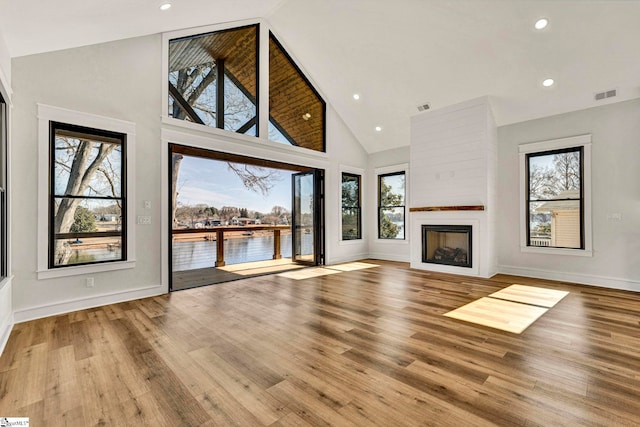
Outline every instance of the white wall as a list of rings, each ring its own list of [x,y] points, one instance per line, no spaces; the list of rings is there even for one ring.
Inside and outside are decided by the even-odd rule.
[[[160,91],[161,50],[160,36],[152,36],[13,59],[13,88],[14,92],[13,131],[13,149],[11,161],[14,166],[12,170],[13,196],[12,213],[14,293],[13,301],[16,321],[20,321],[66,311],[149,295],[161,293],[159,216],[160,212]],[[153,226],[129,225],[136,228],[137,259],[135,269],[90,274],[95,280],[95,287],[87,289],[84,285],[87,274],[39,281],[36,272],[36,250],[38,243],[36,236],[37,215],[38,175],[47,171],[36,171],[38,152],[38,136],[37,103],[129,121],[136,123],[136,176],[129,178],[129,185],[134,185],[137,199],[131,206],[139,214],[149,215],[148,211],[142,212],[142,199],[151,201]]]
[[[409,207],[411,202],[409,198],[410,183],[408,169],[405,176],[407,185],[406,198],[405,225],[405,240],[378,239],[377,200],[377,177],[376,170],[390,168],[383,173],[403,170],[409,162],[409,146],[369,154],[367,173],[366,201],[369,207],[369,214],[364,225],[369,235],[369,254],[371,258],[405,262],[409,262],[410,258],[410,223]]]
[[[167,130],[183,132],[188,139],[208,148],[326,169],[326,263],[358,259],[367,255],[367,240],[346,246],[340,245],[340,168],[345,165],[366,170],[367,154],[331,107],[327,105],[327,154],[300,149],[288,149],[280,144],[267,144],[257,139],[248,142],[225,136],[225,131],[214,134],[186,129],[161,121],[162,91],[166,86],[162,79],[162,62],[161,35],[155,35],[13,59],[14,90],[15,94],[14,140],[20,141],[13,153],[12,163],[26,166],[14,169],[13,235],[19,236],[14,247],[14,308],[17,321],[129,299],[166,292],[167,282],[162,266],[167,264],[162,248],[166,251],[167,242],[162,237],[166,200],[166,164],[162,162],[167,142],[185,142],[162,138]],[[37,174],[35,170],[38,148],[36,107],[38,103],[129,121],[136,123],[136,177],[129,177],[129,185],[135,185],[136,200],[133,207],[138,215],[152,215],[152,225],[129,225],[136,228],[136,266],[132,269],[90,274],[96,280],[94,289],[83,286],[88,275],[77,275],[64,278],[38,280],[36,272]],[[151,201],[152,210],[143,209],[143,200]]]
[[[11,88],[11,59],[8,48],[5,41],[4,36],[0,30],[0,81],[1,79],[7,88]]]
[[[569,281],[640,291],[640,170],[638,166],[640,161],[640,99],[628,101],[502,127],[498,128],[499,156],[499,206],[498,221],[499,271],[507,273]],[[525,253],[520,251],[519,176],[518,144],[548,140],[582,134],[592,134],[592,207],[593,257],[566,256]],[[613,221],[606,218],[609,213],[622,213],[621,221]]]
[[[13,325],[12,288],[12,273],[9,266],[8,277],[4,280],[0,282],[0,355],[7,341]],[[9,126],[8,134],[9,140],[11,139],[10,132],[11,106],[12,97],[11,90],[11,61],[8,50],[3,37],[2,32],[0,32],[0,93],[7,104],[9,118],[8,128]],[[10,241],[11,235],[9,235],[9,262],[11,258],[11,248]],[[12,196],[7,192],[9,198]]]
[[[366,179],[366,172],[368,155],[335,111],[328,105],[327,112],[327,151],[330,155],[330,166],[326,172],[325,193],[326,251],[325,258],[326,264],[331,264],[360,259],[368,257],[369,250],[368,245],[372,237],[368,232],[366,222],[371,215],[371,210],[373,206],[365,196],[369,184]],[[343,171],[363,172],[361,180],[362,208],[362,240],[342,241],[341,216],[341,187]]]

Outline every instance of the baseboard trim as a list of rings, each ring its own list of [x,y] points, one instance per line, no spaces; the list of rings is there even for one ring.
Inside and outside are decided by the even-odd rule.
[[[410,261],[410,256],[408,255],[404,256],[400,255],[391,255],[388,253],[369,253],[368,258],[372,259],[376,259],[390,261],[405,262],[409,263]]]
[[[0,355],[2,355],[7,343],[13,328],[14,323],[13,321],[13,317],[14,316],[10,315],[5,318],[0,325],[2,329],[2,333],[0,336]]]
[[[8,341],[14,325],[14,319],[12,305],[12,284],[13,276],[9,276],[0,281],[0,355],[2,354]]]
[[[38,306],[14,311],[14,323],[20,323],[45,317],[68,313],[75,311],[138,299],[160,295],[166,293],[164,287],[160,285],[156,285],[137,289],[71,300],[57,303]]]
[[[523,276],[528,277],[569,282],[615,289],[632,291],[636,292],[640,292],[640,281],[622,278],[569,272],[563,272],[523,267],[500,265],[497,273]]]
[[[349,256],[333,258],[329,260],[326,264],[327,265],[332,265],[337,264],[357,261],[362,260],[368,258],[370,258],[368,254],[366,253],[362,253],[360,254],[356,254]]]

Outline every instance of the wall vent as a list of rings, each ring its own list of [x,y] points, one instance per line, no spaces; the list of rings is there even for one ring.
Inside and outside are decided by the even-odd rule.
[[[617,94],[617,89],[612,89],[614,90],[610,90],[596,93],[594,97],[596,101],[602,100],[608,98],[615,97]]]
[[[425,103],[425,104],[420,105],[417,107],[419,111],[425,111],[430,109],[430,105],[429,103]]]

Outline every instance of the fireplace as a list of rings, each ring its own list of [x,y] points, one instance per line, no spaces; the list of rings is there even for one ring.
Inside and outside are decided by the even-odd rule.
[[[422,263],[428,263],[450,265],[450,266],[472,268],[472,225],[422,225]]]

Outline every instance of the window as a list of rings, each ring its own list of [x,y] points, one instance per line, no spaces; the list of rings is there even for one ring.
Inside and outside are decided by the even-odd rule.
[[[0,280],[8,276],[8,233],[7,214],[8,210],[7,205],[7,196],[6,192],[7,184],[7,159],[8,121],[7,119],[8,115],[7,106],[1,94],[0,97]]]
[[[361,239],[361,180],[361,176],[359,175],[343,172],[342,175],[342,240],[354,240]]]
[[[587,135],[520,146],[524,183],[524,216],[523,249],[530,251],[560,253],[591,252],[590,224],[589,181],[590,137]]]
[[[381,239],[405,239],[405,172],[400,172],[378,175],[378,237]]]
[[[193,124],[249,135],[285,145],[299,147],[321,152],[326,152],[326,103],[299,67],[270,31],[268,42],[260,42],[260,24],[250,24],[243,27],[216,29],[210,27],[198,34],[190,34],[188,30],[170,33],[163,36],[163,45],[167,45],[165,102],[168,118],[189,122],[184,127],[193,128]],[[259,99],[260,82],[268,82],[268,88],[262,87],[263,98],[268,95],[268,102]],[[260,56],[268,56],[268,67],[259,67]],[[261,46],[269,52],[260,52]]]
[[[54,122],[50,123],[51,134],[49,224],[50,235],[49,246],[49,268],[113,261],[121,261],[126,259],[126,232],[127,226],[126,215],[125,179],[126,134],[113,132]]]
[[[169,116],[175,118],[247,135],[258,136],[258,75],[257,71],[258,45],[258,25],[237,28],[169,40]]]
[[[575,248],[584,249],[582,195],[582,147],[576,147],[562,150],[527,154],[528,200],[528,246]]]
[[[325,151],[325,123],[326,107],[325,102],[294,62],[274,36],[270,33],[269,51],[269,139],[274,141],[323,152]]]

